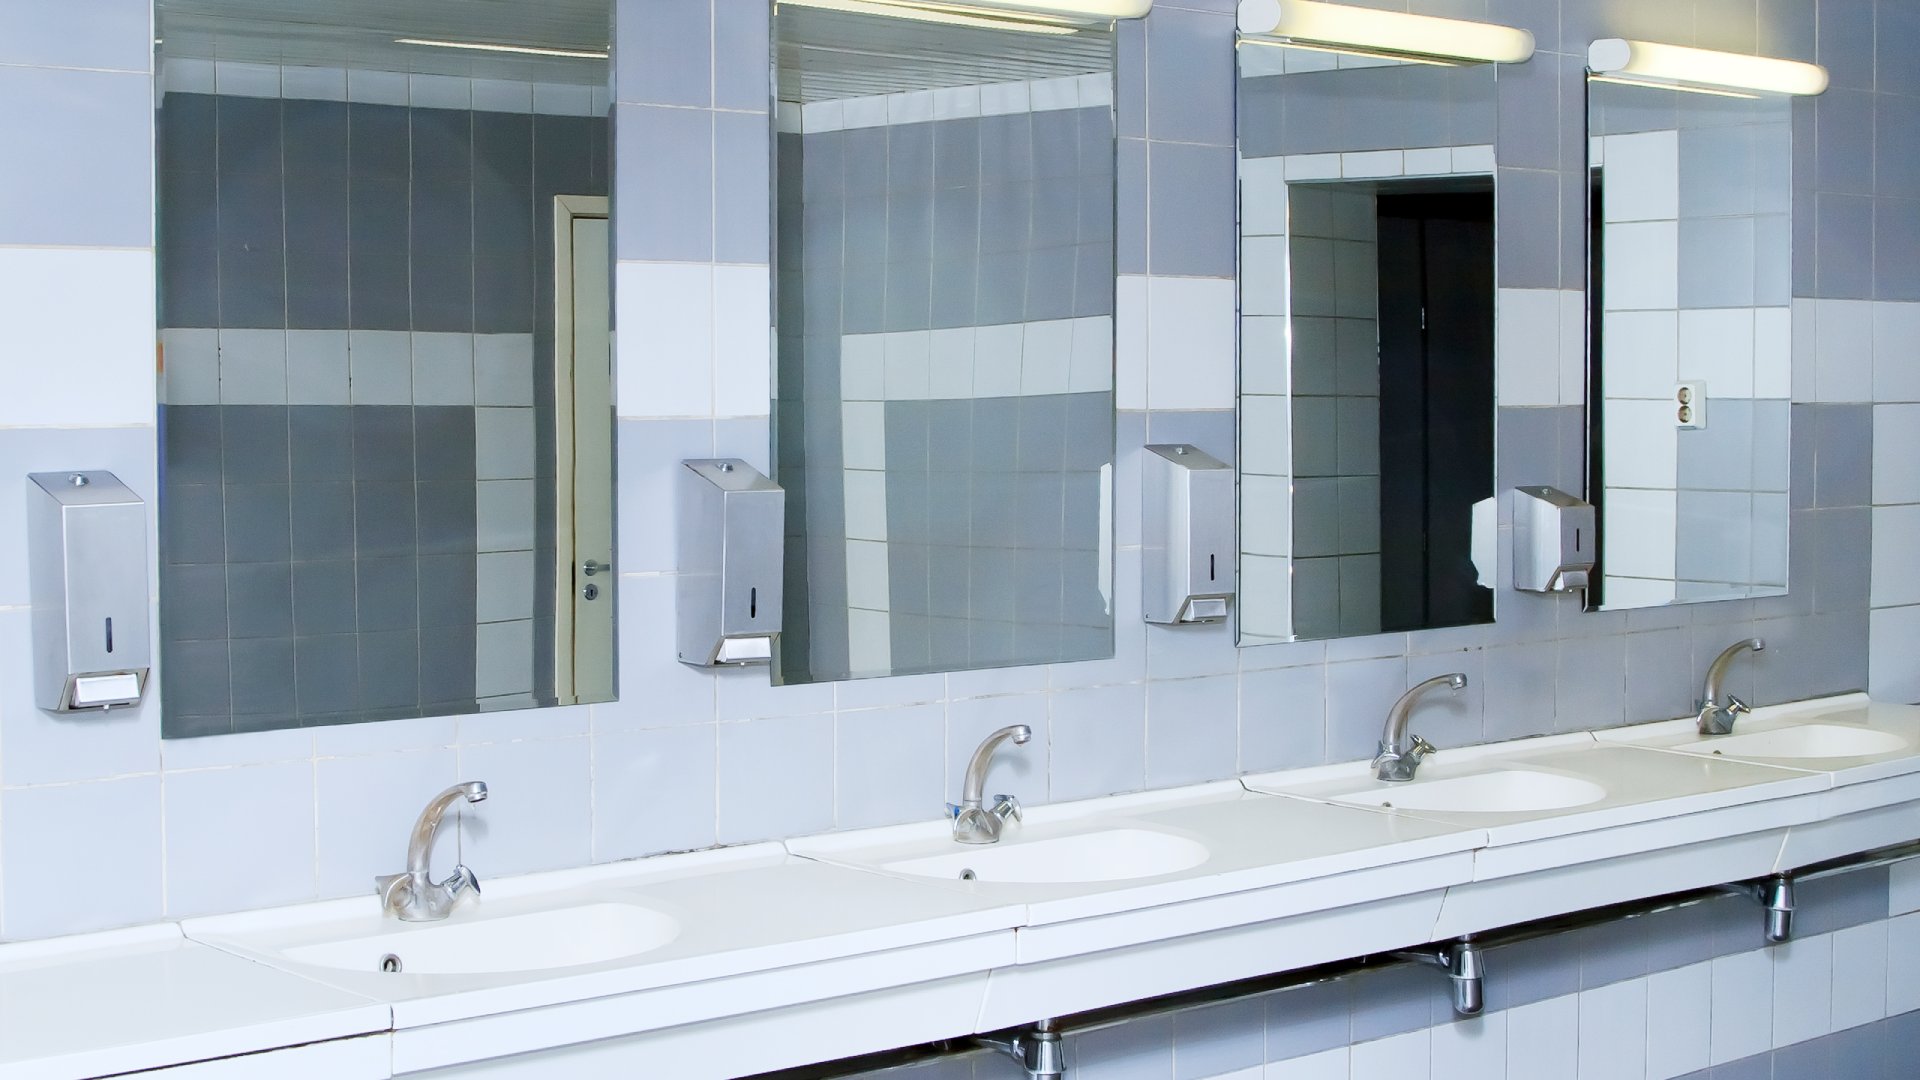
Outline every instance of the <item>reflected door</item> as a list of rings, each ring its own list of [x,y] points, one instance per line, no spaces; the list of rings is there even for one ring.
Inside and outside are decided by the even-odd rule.
[[[559,417],[557,562],[556,687],[560,702],[609,699],[613,693],[614,575],[612,567],[612,422],[613,410],[609,313],[610,305],[607,199],[595,197],[559,197],[556,206],[556,248],[556,308],[561,332],[556,335],[556,412]]]

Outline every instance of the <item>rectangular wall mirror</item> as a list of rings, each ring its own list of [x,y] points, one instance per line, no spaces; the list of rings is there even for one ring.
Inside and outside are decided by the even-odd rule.
[[[268,0],[161,0],[157,7],[159,305],[162,349],[161,627],[168,738],[610,699],[613,685],[612,511],[608,253],[607,0],[505,5],[438,0],[314,9]]]
[[[1473,506],[1494,494],[1495,68],[1372,58],[1249,40],[1238,46],[1240,194],[1240,640],[1243,645],[1455,626],[1492,621],[1493,599],[1471,557]]]
[[[1113,455],[1114,165],[1113,26],[966,17],[947,22],[786,3],[776,9],[776,477],[787,493],[785,620],[774,678],[791,683],[1101,658],[1112,654],[1111,470]]]
[[[1589,604],[1614,609],[1781,594],[1787,590],[1793,164],[1791,100],[1783,97],[1690,92],[1594,79],[1588,83],[1589,164],[1591,179],[1589,483],[1599,510],[1599,560]]]

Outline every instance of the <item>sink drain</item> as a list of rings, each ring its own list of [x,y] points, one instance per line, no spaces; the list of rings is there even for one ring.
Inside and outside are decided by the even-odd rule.
[[[379,970],[384,973],[400,973],[402,969],[402,961],[398,955],[390,953],[383,956],[379,963]]]
[[[977,880],[977,876],[974,870],[970,868],[963,868],[959,874],[959,879],[965,881],[972,881]]]

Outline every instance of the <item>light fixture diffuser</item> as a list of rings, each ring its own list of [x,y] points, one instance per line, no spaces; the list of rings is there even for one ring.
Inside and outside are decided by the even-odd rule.
[[[1827,88],[1828,76],[1824,68],[1818,64],[1641,41],[1613,38],[1593,41],[1589,46],[1588,69],[1597,77],[1616,82],[1636,82],[1683,90],[1700,88],[1798,96],[1820,94]]]
[[[431,39],[399,38],[394,40],[395,44],[511,54],[606,60],[609,52],[538,46],[525,46],[504,44]]]
[[[952,25],[1044,33],[1071,33],[1077,28],[1146,16],[1153,0],[964,0],[955,3],[944,0],[777,0],[781,4]]]
[[[1342,49],[1392,58],[1424,58],[1499,63],[1519,63],[1532,57],[1535,41],[1529,31],[1497,24],[1418,15],[1309,0],[1241,0],[1238,10],[1238,24],[1241,35],[1277,39],[1279,43]]]

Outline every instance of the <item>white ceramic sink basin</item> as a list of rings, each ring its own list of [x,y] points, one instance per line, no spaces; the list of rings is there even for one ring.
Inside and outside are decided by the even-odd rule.
[[[1811,759],[1872,756],[1897,752],[1907,748],[1908,740],[1891,733],[1862,727],[1828,724],[1804,724],[1747,733],[1705,738],[1699,742],[1675,748],[1692,753],[1735,757],[1781,759]]]
[[[1139,879],[1181,872],[1205,862],[1210,855],[1207,846],[1192,839],[1147,828],[1113,828],[1031,841],[972,846],[946,854],[902,860],[882,865],[883,870],[925,877],[1005,883],[1034,884],[1088,883]]]
[[[1576,777],[1527,769],[1507,769],[1427,781],[1415,781],[1330,797],[1330,801],[1352,805],[1435,812],[1527,813],[1567,809],[1594,803],[1606,798],[1606,789],[1593,782]]]
[[[638,905],[604,902],[499,917],[417,924],[396,924],[393,931],[357,938],[306,945],[286,950],[283,954],[288,961],[330,968],[371,972],[385,971],[389,958],[397,958],[400,974],[457,975],[536,971],[599,963],[648,952],[672,941],[680,931],[676,919]]]

